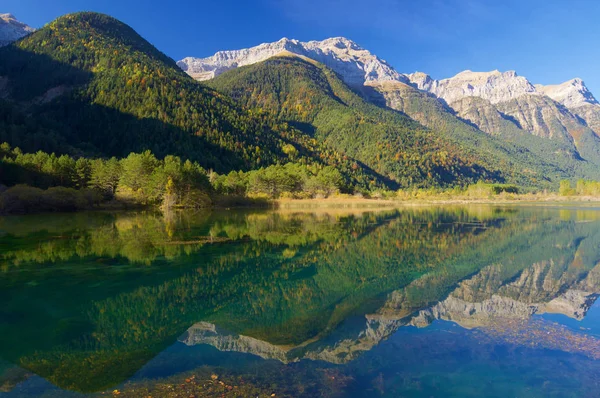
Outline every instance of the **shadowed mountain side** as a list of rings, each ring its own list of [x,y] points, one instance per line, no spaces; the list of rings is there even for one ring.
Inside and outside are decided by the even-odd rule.
[[[9,110],[13,122],[11,126],[0,132],[0,142],[10,142],[13,146],[29,150],[34,148],[50,152],[97,157],[111,156],[126,157],[129,153],[150,150],[160,158],[170,154],[196,160],[205,168],[223,172],[233,169],[248,169],[248,165],[239,154],[208,141],[205,137],[193,135],[183,129],[156,119],[142,119],[108,107],[80,102],[68,95],[56,99],[47,105],[36,107],[37,120],[32,123],[25,113]],[[64,124],[65,119],[70,122]]]
[[[248,170],[279,163],[293,162],[336,166],[349,184],[365,187],[374,186],[383,187],[388,179],[373,172],[345,154],[336,152],[293,127],[274,121],[270,116],[244,110],[235,101],[195,81],[179,69],[173,61],[157,50],[128,26],[106,15],[91,13],[77,13],[60,18],[22,40],[0,50],[0,138],[29,152],[41,149],[51,152],[98,156],[124,156],[133,151],[151,150],[159,157],[170,154],[197,161],[205,168],[221,172]]]
[[[4,89],[0,91],[0,125],[0,141],[5,141],[26,151],[43,150],[49,152],[80,154],[95,156],[125,156],[132,152],[138,152],[149,149],[159,156],[172,154],[197,160],[205,167],[219,170],[242,169],[250,167],[242,155],[215,143],[200,134],[193,134],[187,129],[166,121],[148,116],[136,115],[119,109],[113,105],[102,105],[101,95],[109,95],[104,88],[98,85],[106,76],[98,77],[104,73],[91,72],[60,61],[61,57],[30,51],[24,42],[19,47],[13,45],[0,49],[0,75],[5,82]],[[149,94],[141,94],[139,98],[130,100],[141,104],[151,98],[142,99]],[[112,83],[114,90],[118,90],[120,77],[114,76]],[[26,40],[40,40],[41,31]],[[249,140],[261,144],[259,136]],[[207,90],[199,86],[197,90]]]

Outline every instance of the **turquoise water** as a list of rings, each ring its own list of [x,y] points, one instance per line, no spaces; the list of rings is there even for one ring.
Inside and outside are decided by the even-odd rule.
[[[362,212],[337,210],[316,212],[238,211],[165,215],[150,212],[88,213],[0,218],[0,397],[116,395],[123,396],[189,396],[184,387],[200,379],[255,386],[260,396],[323,397],[472,397],[542,397],[597,396],[600,379],[600,306],[595,302],[600,289],[600,208],[571,206],[549,207],[468,206]],[[224,393],[228,396],[244,396],[241,388]],[[167,385],[175,390],[165,394]]]

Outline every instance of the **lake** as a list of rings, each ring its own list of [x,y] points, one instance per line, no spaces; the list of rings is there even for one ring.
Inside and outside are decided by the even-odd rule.
[[[336,209],[328,211],[225,211],[163,214],[151,212],[105,212],[5,217],[0,219],[0,397],[159,396],[396,397],[595,397],[600,386],[600,277],[600,207],[563,204],[544,206],[504,206],[472,205],[365,211]]]

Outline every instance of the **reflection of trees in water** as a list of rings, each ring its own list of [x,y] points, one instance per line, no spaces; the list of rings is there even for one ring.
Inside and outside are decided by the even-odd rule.
[[[99,216],[92,228],[84,223],[79,224],[65,221],[63,229],[44,228],[43,216],[37,230],[24,228],[17,225],[4,225],[6,233],[2,240],[18,242],[17,249],[5,251],[0,257],[3,268],[29,263],[53,263],[62,262],[75,258],[96,257],[121,258],[133,263],[150,264],[158,258],[174,259],[195,252],[205,243],[221,242],[225,240],[246,240],[259,243],[269,243],[273,245],[304,246],[320,241],[336,240],[349,233],[348,227],[360,229],[384,216],[365,215],[359,218],[350,217],[339,220],[331,217],[305,214],[252,213],[239,215],[234,212],[229,216],[198,213],[187,215],[183,213],[170,213],[166,215],[149,213],[120,213]]]
[[[589,237],[595,225],[560,220],[549,211],[523,212],[499,212],[491,208],[467,210],[460,208],[453,210],[437,209],[364,214],[360,216],[337,216],[275,213],[271,212],[188,215],[176,214],[167,220],[155,215],[114,215],[93,230],[71,232],[72,239],[59,240],[65,253],[71,247],[71,257],[84,258],[88,256],[126,258],[133,262],[155,265],[158,258],[170,256],[171,262],[184,268],[168,267],[151,280],[131,278],[104,295],[79,295],[77,314],[84,314],[84,329],[48,346],[14,358],[24,366],[60,385],[75,389],[96,390],[122,381],[159,351],[170,344],[191,325],[204,319],[226,329],[274,344],[290,346],[306,344],[304,351],[323,352],[328,355],[347,355],[342,351],[326,353],[318,340],[328,335],[337,336],[340,323],[351,315],[369,313],[388,319],[401,319],[444,298],[456,288],[456,283],[500,259],[520,263],[508,275],[538,261],[554,258],[557,253],[566,258],[575,258],[573,252],[585,243],[585,238],[575,245],[574,237]],[[4,255],[3,265],[29,267],[26,259],[57,261],[53,250],[41,249],[49,235],[24,234],[35,243]],[[190,244],[202,237],[214,239],[217,245]],[[370,331],[385,339],[391,329]],[[44,326],[50,333],[59,325],[50,323]],[[579,263],[592,260],[581,254]],[[373,345],[367,342],[359,352]],[[16,239],[6,227],[10,239]],[[557,278],[551,271],[548,278]]]

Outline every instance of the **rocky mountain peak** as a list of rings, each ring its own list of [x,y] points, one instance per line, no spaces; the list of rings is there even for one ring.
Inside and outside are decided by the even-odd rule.
[[[586,86],[583,80],[579,78],[575,78],[558,85],[536,85],[536,89],[541,93],[547,96],[569,108],[576,108],[588,104],[595,105],[599,104],[593,95]]]
[[[190,75],[198,80],[207,80],[213,78],[226,71],[235,68],[260,62],[284,52],[288,52],[312,59],[329,67],[341,75],[348,85],[362,85],[368,82],[399,81],[409,82],[403,74],[399,73],[385,61],[372,54],[353,41],[344,37],[336,37],[319,41],[302,42],[294,39],[283,38],[276,42],[263,44],[246,49],[219,52],[210,57],[204,58],[198,58],[188,57],[178,62],[179,66]]]
[[[5,46],[27,35],[35,30],[27,25],[17,20],[13,14],[7,13],[0,13],[0,47]]]
[[[428,74],[421,72],[414,72],[414,73],[407,75],[407,77],[412,85],[420,90],[426,91],[430,91],[435,80],[431,78]]]
[[[536,94],[536,88],[525,78],[517,75],[515,71],[511,71],[501,72],[497,70],[486,72],[474,72],[470,70],[465,70],[450,78],[432,81],[420,88],[431,92],[438,97],[443,99],[449,103],[471,96],[480,97],[489,101],[494,104],[510,100],[525,94]],[[411,82],[416,85],[423,84],[419,79],[419,76],[412,75]]]
[[[334,47],[341,50],[356,50],[354,51],[364,50],[360,46],[353,41],[348,39],[344,37],[336,37],[332,38],[326,39],[322,41],[311,41],[306,44],[317,46],[321,48],[332,48]]]

